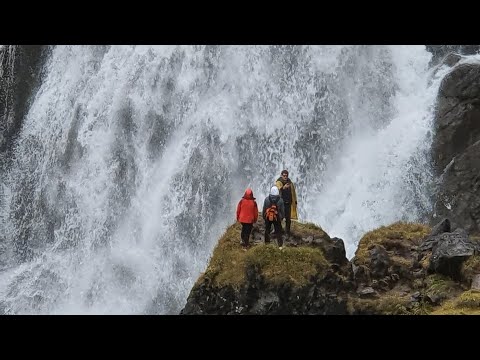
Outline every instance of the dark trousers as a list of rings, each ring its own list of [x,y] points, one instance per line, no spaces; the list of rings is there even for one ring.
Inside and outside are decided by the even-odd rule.
[[[287,202],[284,203],[285,213],[286,232],[287,236],[291,235],[290,234],[291,220],[291,203]]]
[[[280,221],[276,221],[272,222],[268,220],[265,220],[265,243],[269,243],[270,241],[270,236],[271,228],[272,224],[274,226],[276,238],[277,238],[278,246],[283,246],[283,242],[281,225]]]
[[[253,228],[253,224],[249,223],[241,223],[242,225],[241,238],[243,247],[244,246],[249,246],[249,239]]]

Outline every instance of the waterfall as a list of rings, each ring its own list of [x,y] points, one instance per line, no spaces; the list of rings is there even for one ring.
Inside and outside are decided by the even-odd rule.
[[[235,219],[235,207],[247,187],[252,187],[259,206],[283,168],[288,169],[298,191],[299,220],[319,223],[330,235],[343,238],[350,258],[363,232],[400,220],[416,221],[431,209],[428,186],[432,178],[428,162],[432,110],[442,71],[433,76],[428,68],[431,55],[421,46],[207,46],[55,46],[46,64],[44,79],[25,117],[13,151],[12,165],[0,180],[0,226],[0,310],[7,314],[176,314],[182,308],[192,286],[205,267],[220,236]]]

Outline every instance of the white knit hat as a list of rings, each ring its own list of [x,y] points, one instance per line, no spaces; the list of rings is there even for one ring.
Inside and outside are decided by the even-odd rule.
[[[278,186],[272,186],[271,190],[270,191],[270,195],[279,195],[279,191],[277,187]]]

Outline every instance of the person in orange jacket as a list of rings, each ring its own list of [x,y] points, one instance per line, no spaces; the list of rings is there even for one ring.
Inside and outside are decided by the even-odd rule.
[[[236,218],[242,225],[241,238],[241,245],[245,251],[249,246],[249,240],[251,232],[253,228],[253,224],[257,222],[258,218],[258,208],[257,204],[253,195],[253,191],[249,188],[247,188],[242,198],[237,205]]]

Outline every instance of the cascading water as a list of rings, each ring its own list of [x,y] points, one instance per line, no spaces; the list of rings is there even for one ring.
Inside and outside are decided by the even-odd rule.
[[[414,220],[430,209],[427,185],[430,180],[427,158],[432,107],[441,73],[427,85],[429,53],[420,46],[56,46],[50,55],[42,84],[26,116],[15,145],[12,167],[1,177],[0,220],[2,227],[0,261],[0,309],[5,313],[91,313],[112,314],[142,313],[173,314],[178,313],[196,279],[206,266],[213,249],[225,228],[234,221],[235,207],[247,186],[252,186],[259,206],[283,168],[288,168],[298,188],[300,220],[318,222],[330,235],[344,238],[350,258],[361,235],[367,230],[398,220]]]
[[[325,169],[325,176],[319,185],[321,189],[313,196],[306,209],[309,219],[322,225],[328,233],[346,240],[347,257],[352,257],[361,236],[367,231],[398,221],[420,221],[432,213],[431,197],[434,186],[434,181],[428,154],[431,146],[431,131],[433,124],[433,109],[440,82],[449,68],[444,67],[427,71],[430,55],[420,46],[392,46],[388,48],[392,61],[389,75],[375,69],[375,65],[369,69],[373,70],[373,75],[357,66],[355,79],[366,75],[365,82],[371,82],[366,86],[352,86],[353,96],[348,97],[350,125],[351,129]],[[390,112],[378,112],[379,105],[371,102],[381,100],[389,106]],[[382,84],[393,83],[392,92],[382,94]],[[370,94],[368,89],[378,89],[377,93]]]

